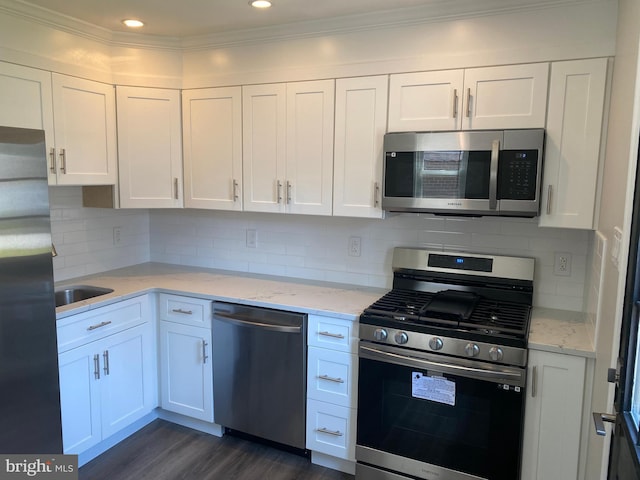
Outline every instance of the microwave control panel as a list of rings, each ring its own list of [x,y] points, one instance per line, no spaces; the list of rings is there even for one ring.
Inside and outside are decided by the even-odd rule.
[[[504,150],[500,152],[498,173],[499,177],[498,186],[498,198],[502,199],[519,200],[535,200],[536,196],[537,182],[538,154],[538,150]]]

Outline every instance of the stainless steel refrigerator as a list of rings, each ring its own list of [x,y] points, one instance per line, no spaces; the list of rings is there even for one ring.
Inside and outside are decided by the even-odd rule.
[[[62,441],[56,334],[56,324],[46,156],[44,131],[0,127],[0,453],[12,453],[49,454],[62,453]]]

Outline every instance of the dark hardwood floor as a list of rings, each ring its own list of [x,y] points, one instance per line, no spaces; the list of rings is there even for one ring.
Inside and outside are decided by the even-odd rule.
[[[258,443],[227,435],[221,438],[209,435],[161,420],[156,420],[81,468],[79,472],[79,480],[142,480],[146,479],[163,480],[353,480],[353,476],[312,464],[307,458]]]

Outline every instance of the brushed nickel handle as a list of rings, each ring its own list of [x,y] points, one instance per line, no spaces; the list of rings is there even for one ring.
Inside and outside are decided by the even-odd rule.
[[[94,358],[94,378],[99,380],[100,376],[99,359],[99,355],[95,353]]]
[[[492,143],[491,157],[490,162],[490,174],[489,197],[489,210],[496,210],[497,206],[497,194],[498,172],[499,153],[500,147],[500,141],[495,139]]]
[[[606,413],[592,412],[596,434],[600,436],[606,436],[606,430],[604,424],[604,422],[612,423],[616,423],[616,415],[608,414]]]
[[[345,338],[344,335],[337,333],[339,334],[329,332],[327,331],[322,331],[317,333],[320,335],[334,338],[343,339]]]
[[[105,350],[103,353],[103,357],[104,367],[103,367],[105,375],[109,375],[109,354],[108,350]]]
[[[537,366],[533,366],[532,369],[532,398],[535,398],[537,394]]]
[[[547,196],[547,202],[546,211],[547,215],[550,215],[551,214],[552,206],[551,208],[552,198],[552,185],[548,185]]]
[[[458,98],[457,89],[454,89],[453,94],[453,115],[452,113],[453,118],[456,118],[458,113]]]
[[[467,91],[466,111],[466,116],[468,119],[471,115],[471,109],[470,105],[471,99],[471,88],[468,88]]]
[[[238,195],[238,189],[239,185],[238,183],[234,178],[233,183],[233,199],[234,201],[238,201],[239,196]]]
[[[206,353],[206,348],[208,345],[208,344],[204,339],[202,342],[202,350],[203,360],[203,364],[206,364],[208,357],[208,356]]]
[[[57,166],[56,165],[56,159],[55,148],[50,148],[50,154],[49,152],[51,162],[50,171],[50,172],[55,174]]]
[[[63,148],[61,149],[60,150],[60,158],[61,162],[60,171],[64,174],[66,174],[66,152],[64,148]]]
[[[291,183],[287,180],[286,183],[286,190],[287,200],[287,204],[291,204],[291,187],[292,187]]]
[[[178,200],[179,198],[178,181],[178,177],[174,178],[174,199]]]
[[[380,191],[380,187],[378,182],[375,182],[374,185],[374,206],[377,207],[378,207],[380,203],[379,196]]]
[[[344,383],[346,382],[342,379],[338,377],[331,377],[325,374],[317,376],[317,378],[324,380],[330,381],[336,383]]]
[[[278,179],[277,182],[277,203],[279,204],[282,200],[281,192],[282,184]]]
[[[104,321],[98,324],[92,325],[87,328],[87,331],[90,331],[103,327],[112,323],[112,321]]]
[[[189,310],[177,309],[172,309],[171,312],[174,313],[180,314],[191,315],[193,314],[193,311]]]
[[[327,428],[322,427],[315,430],[318,432],[323,433],[335,436],[343,436],[344,434],[338,430],[335,431],[327,429]]]

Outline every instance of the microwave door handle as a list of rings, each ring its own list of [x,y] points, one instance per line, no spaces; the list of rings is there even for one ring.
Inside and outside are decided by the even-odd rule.
[[[490,171],[489,201],[489,210],[497,210],[497,193],[498,171],[498,165],[500,145],[500,140],[494,140],[492,144],[491,156]]]

